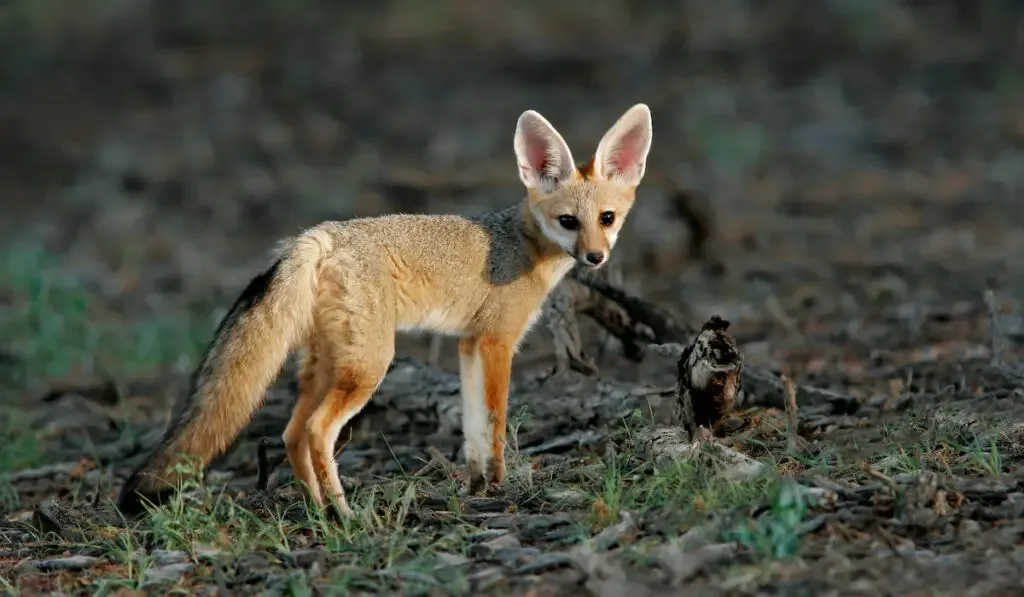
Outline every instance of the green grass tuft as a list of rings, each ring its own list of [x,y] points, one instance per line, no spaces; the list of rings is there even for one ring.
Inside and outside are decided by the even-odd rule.
[[[80,284],[61,275],[56,258],[37,249],[22,248],[9,251],[0,258],[0,296],[7,300],[0,301],[0,336],[5,342],[0,348],[17,362],[5,368],[4,375],[15,388],[44,380],[58,379],[74,372],[101,373],[115,377],[149,373],[170,365],[184,370],[196,362],[212,331],[210,321],[186,313],[156,317],[130,322],[105,308],[99,300]]]

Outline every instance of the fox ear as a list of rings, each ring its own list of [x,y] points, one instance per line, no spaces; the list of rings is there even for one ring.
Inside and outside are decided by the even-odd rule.
[[[559,184],[570,179],[575,169],[575,164],[568,146],[558,131],[538,112],[527,109],[518,120],[514,140],[514,147],[518,164],[519,175],[526,188],[537,188],[544,192],[549,192]]]
[[[646,163],[652,141],[653,132],[650,108],[646,104],[640,103],[635,105],[623,114],[615,124],[605,133],[596,150],[594,161],[595,174],[599,177],[617,182],[625,186],[637,186],[645,173]]]

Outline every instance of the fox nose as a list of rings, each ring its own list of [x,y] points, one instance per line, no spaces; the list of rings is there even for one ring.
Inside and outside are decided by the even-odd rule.
[[[600,265],[604,261],[605,257],[604,252],[589,252],[585,254],[585,260],[589,263],[593,265]]]

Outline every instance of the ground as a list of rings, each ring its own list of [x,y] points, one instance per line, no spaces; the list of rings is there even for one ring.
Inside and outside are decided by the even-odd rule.
[[[1003,595],[1024,584],[1021,394],[1021,270],[1015,258],[1024,246],[1024,212],[1015,199],[1023,179],[1024,93],[1019,8],[1008,2],[742,2],[608,3],[390,2],[360,8],[314,0],[241,6],[194,1],[99,2],[91,13],[68,9],[70,0],[15,1],[0,14],[2,193],[0,290],[0,589],[16,594],[165,593],[636,595]],[[358,517],[340,526],[304,508],[284,463],[266,480],[256,463],[274,464],[296,380],[289,364],[232,455],[171,505],[135,522],[119,520],[110,505],[124,477],[151,447],[228,304],[265,262],[275,239],[322,220],[402,211],[475,213],[520,199],[511,142],[516,118],[526,108],[544,113],[582,157],[620,113],[639,100],[652,108],[655,134],[649,171],[613,259],[627,291],[672,311],[694,330],[714,314],[728,321],[748,376],[730,423],[692,439],[658,413],[674,399],[676,359],[651,352],[638,363],[584,319],[585,351],[596,356],[597,374],[553,374],[552,338],[538,327],[516,358],[507,483],[484,496],[463,496],[455,348],[446,340],[435,363],[424,338],[402,338],[396,363],[367,412],[343,437],[338,463]],[[777,396],[782,373],[795,383],[798,425],[791,434]]]

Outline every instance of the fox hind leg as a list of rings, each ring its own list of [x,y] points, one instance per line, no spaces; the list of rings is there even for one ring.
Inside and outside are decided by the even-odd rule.
[[[336,501],[337,513],[343,516],[350,516],[352,512],[346,501],[334,456],[334,447],[343,428],[365,407],[379,387],[394,356],[394,327],[380,321],[379,315],[374,321],[369,315],[345,320],[336,330],[332,330],[327,347],[334,365],[333,383],[321,402],[305,422],[315,476],[328,496]],[[357,332],[351,327],[358,324]]]
[[[306,422],[322,401],[329,382],[331,373],[330,360],[322,358],[320,342],[314,333],[309,339],[306,356],[302,363],[299,378],[299,394],[291,417],[283,435],[287,456],[297,482],[306,486],[306,490],[317,507],[323,507],[322,489],[315,475],[311,457],[309,437],[306,433]]]

